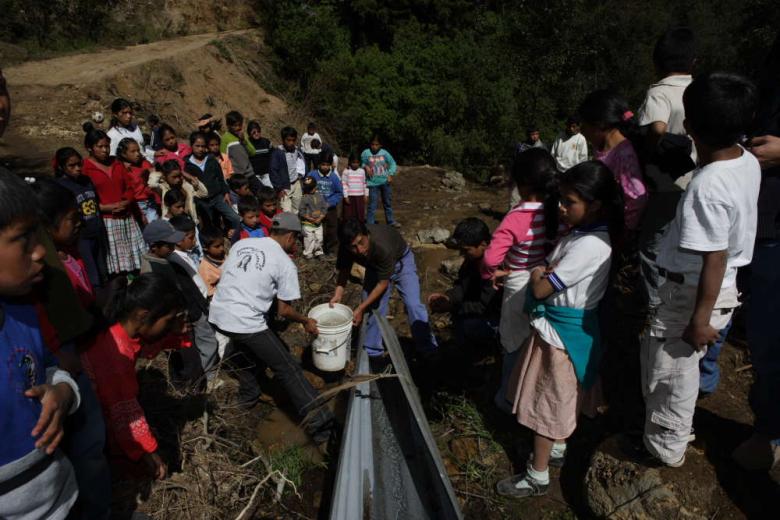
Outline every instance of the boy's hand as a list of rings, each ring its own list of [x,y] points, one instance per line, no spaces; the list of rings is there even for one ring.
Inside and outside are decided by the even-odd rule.
[[[64,436],[63,422],[73,401],[73,392],[70,386],[64,382],[56,385],[45,384],[32,387],[25,392],[25,397],[39,398],[42,405],[41,416],[30,434],[34,437],[39,437],[35,444],[36,448],[40,449],[45,447],[47,454],[52,455]]]
[[[350,203],[349,197],[344,197],[343,200],[344,204],[349,205]]]
[[[185,180],[192,184],[196,184],[199,182],[198,181],[195,177],[183,170],[181,171],[182,175]]]
[[[767,135],[752,138],[749,150],[754,154],[759,161],[762,169],[766,169],[775,166],[780,165],[780,137]]]
[[[320,333],[317,326],[317,321],[312,318],[308,318],[304,324],[304,329],[306,333],[316,336]]]
[[[698,325],[691,322],[686,328],[683,334],[682,339],[696,350],[701,350],[707,346],[713,344],[718,341],[720,335],[719,331],[715,329],[708,324]]]
[[[392,184],[394,175],[388,175],[387,178],[387,182],[388,184]]]
[[[142,458],[142,459],[147,466],[152,476],[155,480],[162,480],[166,478],[167,474],[167,466],[157,452],[145,453]]]

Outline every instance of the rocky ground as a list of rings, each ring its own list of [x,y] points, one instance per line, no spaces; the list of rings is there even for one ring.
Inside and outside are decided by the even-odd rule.
[[[619,434],[626,426],[618,417],[642,412],[631,399],[615,399],[605,415],[582,422],[571,440],[566,466],[552,472],[551,492],[544,498],[515,502],[495,496],[494,482],[523,468],[532,435],[492,405],[499,372],[497,345],[472,345],[462,351],[449,347],[450,328],[446,316],[433,316],[434,329],[447,349],[441,368],[430,374],[411,365],[432,427],[466,519],[610,517],[615,518],[776,518],[777,479],[741,471],[731,461],[730,452],[749,435],[752,419],[746,396],[753,376],[738,326],[721,356],[722,382],[715,394],[700,400],[695,423],[696,438],[681,469],[649,468],[625,454]],[[172,470],[171,478],[155,484],[123,479],[114,486],[119,518],[136,509],[157,518],[276,518],[327,518],[338,448],[324,456],[309,444],[269,374],[266,381],[267,399],[249,412],[232,406],[236,386],[227,369],[223,374],[226,385],[208,396],[177,391],[169,385],[165,355],[138,365],[143,402]],[[168,41],[99,53],[57,58],[4,69],[14,100],[14,123],[0,145],[0,160],[21,172],[44,173],[54,149],[67,144],[81,149],[80,123],[119,94],[137,100],[140,115],[156,112],[186,129],[201,112],[223,113],[230,107],[261,117],[270,133],[288,121],[300,125],[306,119],[269,88],[275,81],[263,59],[262,37],[256,30],[185,37],[174,44]],[[459,263],[458,254],[442,244],[456,223],[466,216],[480,216],[494,229],[506,208],[508,196],[503,187],[470,184],[458,174],[438,167],[402,167],[395,184],[394,205],[404,236],[413,245],[424,296],[447,289]],[[332,262],[298,261],[304,299],[297,305],[304,311],[327,300],[336,280]],[[286,327],[282,335],[316,387],[325,390],[349,381],[350,366],[344,374],[324,374],[312,367],[307,338],[299,326]],[[637,385],[629,368],[636,336],[619,318],[615,320],[628,348],[605,382],[614,391]],[[392,299],[390,316],[403,343],[410,336],[400,299]],[[343,418],[346,393],[328,403]],[[359,286],[351,283],[347,301],[357,302]]]
[[[766,518],[771,513],[778,484],[766,475],[742,472],[729,460],[730,451],[749,434],[751,418],[746,395],[752,378],[744,348],[728,344],[721,357],[722,383],[714,394],[700,401],[695,424],[697,439],[688,451],[686,465],[679,469],[649,467],[627,455],[621,439],[619,422],[608,413],[593,420],[584,419],[569,444],[568,462],[562,470],[552,470],[552,488],[546,497],[523,501],[509,501],[494,494],[494,482],[522,468],[530,446],[531,434],[492,405],[499,369],[496,345],[473,345],[462,351],[449,347],[450,325],[443,315],[432,318],[438,335],[449,349],[440,369],[434,374],[412,367],[433,431],[466,518],[490,519],[603,517],[627,519],[662,518]],[[170,480],[139,490],[120,483],[123,507],[135,507],[157,518],[234,518],[248,504],[248,518],[326,518],[337,457],[336,450],[324,457],[317,452],[288,413],[284,399],[274,386],[272,376],[267,380],[268,402],[247,413],[230,406],[236,383],[225,373],[226,386],[207,398],[172,394],[165,381],[163,359],[148,367],[140,367],[145,406],[151,407],[152,422],[163,436],[176,470]],[[444,170],[430,167],[403,167],[396,183],[395,204],[405,237],[414,245],[424,295],[447,288],[450,280],[441,267],[457,262],[457,253],[437,243],[464,216],[481,216],[494,228],[507,197],[503,188],[466,185],[453,189],[442,184]],[[299,306],[303,311],[327,299],[334,285],[333,263],[314,261],[299,261],[304,296]],[[307,339],[298,326],[290,326],[281,334],[296,355],[301,357],[308,378],[321,390],[349,381],[350,365],[345,374],[321,374],[311,363]],[[390,316],[403,343],[410,335],[399,298],[392,298]],[[342,418],[346,392],[329,403]],[[358,285],[351,284],[348,300],[356,302]],[[136,505],[137,496],[146,497]]]

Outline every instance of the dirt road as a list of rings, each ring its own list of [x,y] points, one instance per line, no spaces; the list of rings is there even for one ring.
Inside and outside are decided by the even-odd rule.
[[[194,51],[207,45],[215,40],[221,40],[227,37],[258,32],[254,29],[198,34],[117,49],[106,49],[91,53],[76,54],[38,61],[29,62],[5,69],[5,74],[11,89],[18,86],[30,85],[53,86],[86,84],[102,80],[128,69],[151,61],[169,59]]]

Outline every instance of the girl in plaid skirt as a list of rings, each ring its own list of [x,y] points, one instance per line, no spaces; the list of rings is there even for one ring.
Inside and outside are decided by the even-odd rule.
[[[101,217],[105,226],[108,242],[107,268],[110,275],[134,272],[140,269],[142,256],[146,251],[146,245],[142,238],[141,231],[131,212],[134,199],[132,187],[125,169],[119,161],[109,155],[110,140],[104,131],[94,128],[91,123],[85,123],[85,147],[89,153],[89,157],[84,159],[83,173],[91,179],[97,192]]]

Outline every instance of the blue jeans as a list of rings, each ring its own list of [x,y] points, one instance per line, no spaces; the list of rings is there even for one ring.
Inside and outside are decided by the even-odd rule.
[[[101,407],[88,376],[82,371],[76,379],[81,397],[81,403],[79,409],[67,419],[65,424],[67,433],[62,446],[74,469],[79,489],[79,497],[69,518],[84,519],[106,519],[110,517],[111,494],[111,478],[108,463],[104,453],[106,436]]]
[[[159,208],[155,202],[150,200],[144,201],[138,201],[137,203],[138,207],[141,211],[145,217],[148,224],[160,218],[159,212]]]
[[[498,340],[498,328],[499,320],[497,317],[492,319],[475,317],[463,318],[454,316],[453,320],[456,344],[463,347],[467,342],[476,342],[494,340]]]
[[[731,320],[719,333],[719,338],[716,343],[709,347],[703,358],[699,361],[700,375],[700,392],[708,394],[714,392],[718,385],[720,378],[720,371],[718,363],[718,357],[732,325]]]
[[[394,286],[398,289],[406,309],[412,335],[419,352],[430,352],[436,349],[438,345],[430,326],[427,310],[420,297],[420,285],[413,253],[409,248],[403,257],[397,262],[388,287],[380,299],[371,306],[368,310],[377,311],[383,316],[387,315],[389,300]],[[382,342],[381,332],[373,314],[368,317],[364,347],[370,356],[377,356],[384,353]],[[379,281],[375,270],[369,267],[366,271],[363,292],[364,300]]]
[[[366,221],[369,224],[375,224],[376,220],[375,216],[379,198],[381,197],[385,215],[386,224],[393,224],[395,221],[393,216],[392,203],[392,192],[391,185],[387,183],[377,186],[369,186],[369,197]]]
[[[755,379],[750,391],[749,399],[755,418],[754,426],[757,433],[769,435],[774,438],[780,437],[780,406],[778,402],[780,395],[780,330],[775,322],[780,302],[780,241],[764,241],[756,244],[751,269],[751,298],[747,316],[747,335]]]

